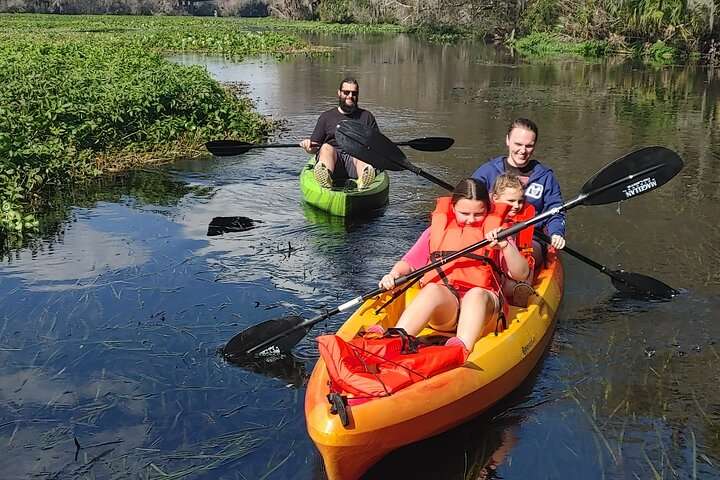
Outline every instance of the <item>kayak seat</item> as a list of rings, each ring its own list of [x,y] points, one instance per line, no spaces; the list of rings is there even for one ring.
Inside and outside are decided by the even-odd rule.
[[[423,345],[428,346],[432,346],[445,345],[445,343],[450,337],[443,335],[431,334],[429,335],[424,335],[416,337],[416,342]]]

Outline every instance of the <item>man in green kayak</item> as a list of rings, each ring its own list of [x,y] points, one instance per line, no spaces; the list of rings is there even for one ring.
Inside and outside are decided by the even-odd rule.
[[[308,153],[316,155],[317,161],[314,171],[314,175],[320,185],[325,188],[332,188],[332,178],[340,175],[343,169],[348,178],[357,178],[357,190],[363,190],[371,184],[375,177],[375,171],[372,166],[342,150],[335,139],[335,132],[339,123],[344,120],[351,120],[358,121],[375,129],[379,130],[376,120],[371,112],[358,107],[359,89],[358,81],[351,77],[347,77],[341,81],[338,91],[339,105],[322,113],[318,119],[314,130],[310,138],[302,140],[299,145]]]

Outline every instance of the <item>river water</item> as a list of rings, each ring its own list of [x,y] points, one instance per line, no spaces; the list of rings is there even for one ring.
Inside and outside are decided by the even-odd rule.
[[[348,317],[343,313],[321,323],[279,364],[237,367],[224,361],[215,351],[235,334],[258,322],[294,313],[308,317],[369,291],[422,231],[440,187],[410,172],[392,172],[390,205],[370,218],[348,221],[324,215],[301,205],[297,178],[306,156],[299,148],[257,149],[238,157],[186,159],[109,178],[78,188],[58,191],[42,238],[4,254],[0,275],[0,440],[6,452],[0,459],[0,478],[324,478],[319,457],[305,430],[303,411],[304,385],[318,355],[313,335],[332,332]],[[368,473],[367,478],[566,478],[708,478],[720,476],[719,322],[720,256],[714,249],[720,240],[715,214],[720,194],[720,80],[718,73],[696,66],[655,68],[623,62],[528,61],[501,49],[474,44],[434,45],[406,36],[314,37],[313,41],[345,47],[332,56],[248,59],[240,63],[205,57],[175,57],[177,61],[204,66],[221,81],[245,81],[259,111],[283,121],[283,130],[270,142],[295,142],[310,135],[317,115],[334,104],[339,80],[349,74],[360,80],[360,104],[374,112],[385,135],[398,142],[425,136],[451,136],[456,145],[441,154],[404,150],[413,164],[450,183],[472,173],[481,162],[506,152],[504,137],[509,120],[522,116],[535,120],[541,129],[535,156],[555,170],[567,201],[576,197],[583,183],[608,162],[645,145],[663,145],[680,153],[685,169],[663,188],[619,205],[579,207],[568,212],[568,245],[602,264],[652,276],[683,292],[671,302],[650,302],[619,297],[607,276],[566,255],[566,288],[558,325],[547,354],[522,386],[490,412],[444,435],[400,449]],[[250,229],[209,236],[208,227],[214,217],[245,217],[254,221]]]

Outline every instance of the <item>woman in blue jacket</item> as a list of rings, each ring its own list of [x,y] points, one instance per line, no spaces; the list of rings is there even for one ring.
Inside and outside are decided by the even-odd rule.
[[[505,172],[516,175],[521,178],[525,186],[525,199],[535,207],[536,214],[540,214],[559,206],[564,205],[559,184],[551,169],[532,158],[538,136],[538,126],[532,121],[525,118],[520,118],[513,121],[509,126],[506,138],[506,143],[508,147],[508,155],[495,158],[480,166],[471,177],[482,180],[490,190],[499,174]],[[558,250],[565,247],[565,212],[560,212],[535,225],[551,237],[551,245]],[[540,265],[539,243],[535,247],[536,265]]]

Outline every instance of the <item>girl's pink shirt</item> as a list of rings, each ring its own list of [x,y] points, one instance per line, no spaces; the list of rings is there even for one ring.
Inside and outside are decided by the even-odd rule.
[[[402,258],[402,260],[409,264],[414,270],[416,270],[425,266],[429,263],[430,255],[430,247],[429,243],[430,237],[430,228],[427,228],[421,235],[415,243],[410,249]]]

